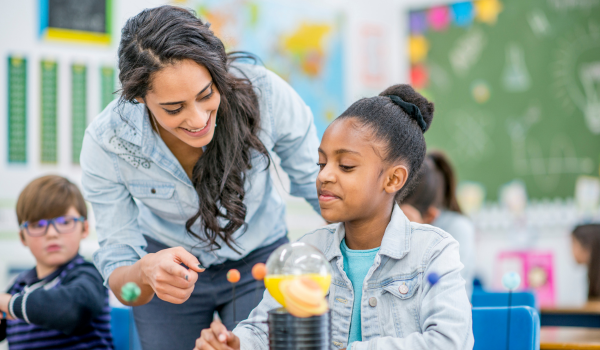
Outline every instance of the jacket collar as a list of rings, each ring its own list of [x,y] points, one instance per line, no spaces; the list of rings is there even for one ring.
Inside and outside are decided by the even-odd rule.
[[[144,104],[125,103],[117,107],[119,116],[123,121],[118,132],[118,137],[126,141],[139,146],[143,155],[151,159],[153,162],[188,186],[192,186],[192,183],[178,161],[161,139],[154,131],[151,124],[148,110]]]
[[[378,254],[388,256],[394,259],[401,259],[407,254],[410,249],[410,235],[411,229],[409,221],[396,203],[393,208],[392,215],[389,223],[386,228]],[[332,241],[326,254],[326,258],[330,261],[337,257],[342,257],[340,245],[345,236],[345,228],[344,223],[339,223],[332,237]]]

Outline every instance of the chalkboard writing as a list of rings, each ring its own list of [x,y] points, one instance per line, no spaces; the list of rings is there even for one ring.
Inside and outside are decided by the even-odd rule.
[[[48,0],[48,27],[100,33],[105,33],[107,20],[106,15],[106,0]]]
[[[461,180],[475,181],[485,185],[488,200],[495,200],[502,185],[515,179],[523,180],[530,198],[573,197],[577,177],[581,175],[598,176],[600,156],[600,13],[600,1],[566,0],[487,0],[458,3],[410,12],[410,38],[411,82],[435,103],[435,116],[430,130],[425,134],[429,149],[438,148],[447,151],[455,164]]]

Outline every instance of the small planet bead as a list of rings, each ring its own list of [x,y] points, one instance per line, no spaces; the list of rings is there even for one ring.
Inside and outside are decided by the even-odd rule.
[[[502,283],[505,288],[511,291],[515,290],[519,287],[521,282],[521,278],[519,274],[515,272],[509,272],[505,274],[504,274],[502,278]]]
[[[122,286],[121,291],[121,298],[125,301],[129,303],[135,302],[139,297],[141,294],[141,290],[137,284],[133,282],[129,282]]]
[[[258,263],[253,266],[252,271],[252,276],[253,276],[255,280],[259,280],[259,281],[264,279],[267,273],[267,269],[265,264],[263,263]]]
[[[227,280],[231,283],[235,283],[239,282],[241,277],[240,272],[236,269],[232,269],[228,271],[227,276]]]

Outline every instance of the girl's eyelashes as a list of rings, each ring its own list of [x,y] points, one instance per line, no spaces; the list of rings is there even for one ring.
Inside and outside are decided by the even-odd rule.
[[[350,171],[356,167],[354,166],[349,166],[339,165],[342,170],[347,172]]]
[[[178,114],[183,108],[183,106],[182,106],[174,110],[163,109],[169,114],[172,115]]]
[[[321,170],[325,167],[326,163],[317,163],[317,167],[318,165]]]
[[[211,89],[209,93],[205,96],[201,98],[200,97],[200,101],[207,100],[211,98],[213,96],[214,92],[212,88],[212,87],[211,85]]]

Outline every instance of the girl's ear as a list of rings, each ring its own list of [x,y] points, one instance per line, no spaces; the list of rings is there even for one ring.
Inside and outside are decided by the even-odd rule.
[[[430,206],[427,210],[423,215],[423,223],[428,224],[429,224],[433,223],[440,213],[440,210],[434,206]]]
[[[400,190],[405,184],[408,176],[408,171],[405,165],[397,165],[390,168],[387,172],[386,183],[384,184],[384,188],[387,193],[394,194]]]

